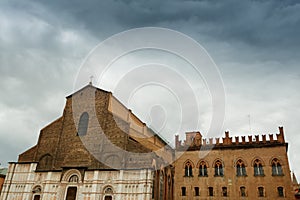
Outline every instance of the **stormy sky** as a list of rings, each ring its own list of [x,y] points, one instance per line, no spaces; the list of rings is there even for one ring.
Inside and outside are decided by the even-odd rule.
[[[204,47],[217,65],[224,83],[226,98],[226,114],[222,132],[229,129],[231,135],[249,135],[251,130],[251,135],[274,133],[278,133],[278,126],[284,126],[286,141],[290,144],[288,153],[291,169],[300,177],[300,161],[297,154],[300,144],[299,124],[300,116],[300,94],[298,90],[300,86],[300,4],[296,1],[208,1],[186,0],[148,1],[144,0],[136,1],[126,0],[102,1],[30,0],[26,1],[6,0],[0,0],[0,7],[0,148],[0,158],[1,166],[7,166],[7,161],[16,161],[18,154],[36,144],[40,129],[62,115],[66,96],[72,93],[75,80],[83,60],[87,55],[98,43],[115,34],[129,29],[143,27],[160,27],[172,29],[184,33],[198,42]],[[184,133],[179,133],[182,139]],[[175,139],[171,136],[168,140]]]

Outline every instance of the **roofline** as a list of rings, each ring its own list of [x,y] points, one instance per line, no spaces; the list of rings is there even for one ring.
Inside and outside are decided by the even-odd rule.
[[[93,87],[92,88],[102,92],[108,93],[112,93],[109,91],[107,91],[94,86],[91,84],[89,84],[80,89],[75,92],[74,92],[71,94],[65,97],[67,98],[67,99],[80,92],[85,89],[89,87]]]

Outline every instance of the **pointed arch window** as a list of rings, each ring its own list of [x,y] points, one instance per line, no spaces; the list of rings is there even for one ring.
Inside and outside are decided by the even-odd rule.
[[[214,167],[215,169],[215,176],[224,176],[223,164],[222,163],[220,160],[217,160],[215,163]]]
[[[257,158],[254,162],[253,166],[254,168],[254,176],[264,176],[264,172],[262,162],[258,159]]]
[[[88,125],[89,121],[89,116],[87,112],[84,112],[80,117],[79,123],[78,126],[78,136],[83,136],[87,134]]]
[[[192,164],[190,161],[187,161],[185,164],[185,175],[183,176],[188,177],[193,177]]]
[[[276,158],[272,160],[272,175],[275,176],[282,176],[282,174],[283,176],[282,167],[278,159],[277,160]]]
[[[199,165],[199,176],[203,177],[208,176],[207,169],[207,164],[203,161],[201,161]]]
[[[239,176],[246,176],[247,174],[246,175],[246,170],[244,162],[240,159],[239,159],[236,164],[236,175]]]

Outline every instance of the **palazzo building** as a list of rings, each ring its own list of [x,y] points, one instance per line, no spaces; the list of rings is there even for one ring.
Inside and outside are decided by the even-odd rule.
[[[288,145],[285,141],[283,128],[279,126],[279,133],[275,136],[270,133],[268,141],[266,135],[262,135],[261,139],[258,134],[255,137],[249,136],[247,142],[245,136],[239,137],[235,137],[235,141],[229,136],[229,132],[225,132],[225,137],[220,142],[220,138],[212,139],[203,139],[200,132],[188,132],[184,142],[180,141],[178,136],[175,137],[176,143],[175,180],[175,199],[181,200],[220,199],[228,199],[232,200],[243,199],[268,199],[272,200],[277,199],[294,199],[295,194],[293,190],[291,176],[287,154]]]

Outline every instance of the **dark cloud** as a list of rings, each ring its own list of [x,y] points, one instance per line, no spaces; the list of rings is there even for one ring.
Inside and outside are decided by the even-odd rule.
[[[1,0],[0,5],[0,87],[1,94],[0,107],[0,144],[2,152],[11,152],[1,154],[1,163],[17,159],[17,154],[35,144],[39,130],[51,121],[60,116],[64,105],[64,97],[72,91],[72,87],[81,62],[90,50],[101,41],[114,34],[132,28],[148,26],[156,26],[169,28],[180,31],[190,36],[203,45],[215,61],[218,66],[223,77],[227,96],[227,115],[224,127],[236,135],[249,132],[248,115],[251,114],[253,133],[277,132],[277,125],[284,125],[287,133],[286,137],[290,145],[289,153],[292,167],[296,173],[300,174],[299,162],[296,157],[300,139],[298,132],[299,128],[300,110],[299,94],[297,90],[300,86],[299,56],[300,38],[300,2],[291,0],[283,1],[261,1],[257,0],[239,1],[210,1],[202,0],[186,1],[172,0],[162,1],[158,0],[150,1],[142,0],[138,1],[126,0],[102,1],[94,0],[86,1],[76,0],[72,1],[60,0],[32,0],[24,2],[13,0]],[[203,113],[205,119],[209,118],[209,114]]]

